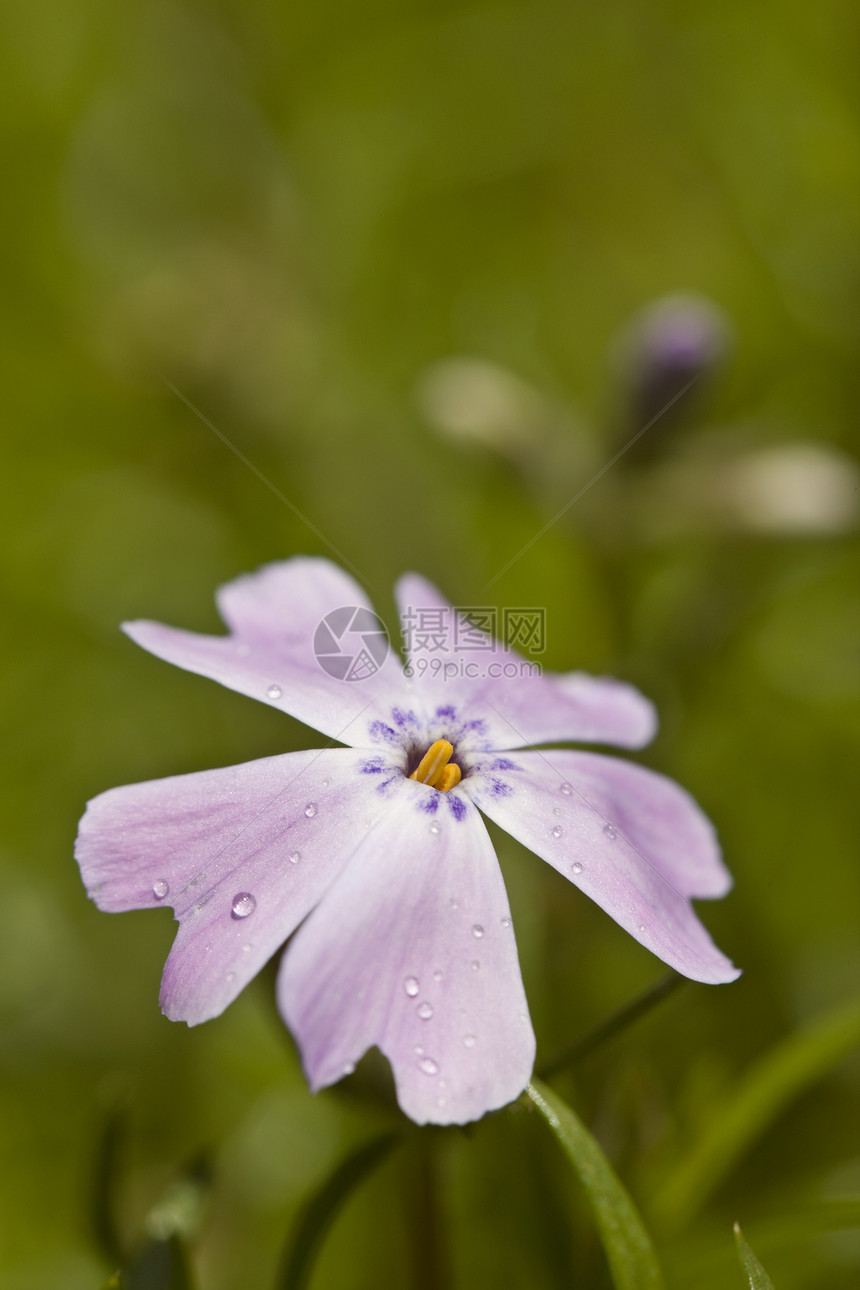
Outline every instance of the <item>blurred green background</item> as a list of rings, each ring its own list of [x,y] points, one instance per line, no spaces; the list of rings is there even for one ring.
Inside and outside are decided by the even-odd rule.
[[[390,1125],[406,1137],[344,1206],[319,1259],[314,1286],[608,1286],[591,1217],[545,1125],[520,1106],[465,1131],[411,1133],[398,1113],[354,1083],[311,1097],[264,976],[221,1018],[191,1032],[159,1015],[158,980],[174,927],[167,912],[104,916],[86,901],[71,850],[86,798],[116,784],[238,762],[317,742],[297,722],[145,656],[117,631],[128,616],[216,632],[215,585],[273,558],[330,550],[163,382],[168,379],[365,575],[380,614],[393,626],[392,580],[411,567],[436,580],[455,603],[547,607],[547,667],[613,673],[637,684],[659,704],[662,734],[638,759],[683,781],[716,822],[737,888],[701,915],[745,975],[733,987],[688,986],[551,1081],[590,1124],[651,1225],[672,1288],[743,1286],[730,1228],[737,1218],[780,1290],[848,1290],[860,1281],[860,1065],[850,1036],[752,1109],[724,1168],[706,1152],[695,1189],[684,1172],[759,1062],[858,995],[860,875],[857,862],[860,693],[858,350],[860,343],[860,190],[856,10],[842,4],[531,3],[199,3],[13,0],[0,13],[3,122],[2,499],[3,898],[0,1159],[0,1279],[7,1290],[95,1290],[124,1254],[164,1231],[164,1195],[205,1158],[200,1214],[185,1224],[194,1283],[204,1290],[273,1286],[295,1216],[347,1152]],[[498,835],[541,1059],[545,1061],[663,976],[663,967],[537,859]],[[487,589],[487,584],[693,376],[696,385]],[[111,1193],[112,1224],[93,1218],[98,1187]]]

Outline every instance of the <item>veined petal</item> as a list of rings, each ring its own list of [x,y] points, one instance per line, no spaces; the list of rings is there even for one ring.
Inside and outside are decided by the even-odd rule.
[[[395,785],[382,814],[320,906],[296,934],[284,957],[278,983],[279,1007],[299,1043],[308,1079],[315,1090],[341,1079],[373,1044],[391,1061],[401,1107],[416,1123],[465,1123],[511,1101],[522,1091],[532,1071],[534,1044],[503,881],[490,840],[478,813],[456,790],[446,794],[403,779]]]
[[[414,574],[401,578],[396,589],[410,669],[414,676],[416,700],[421,700],[426,713],[450,705],[480,724],[485,748],[507,749],[554,741],[600,742],[637,749],[651,740],[656,730],[656,715],[652,704],[630,685],[610,678],[596,678],[580,672],[541,675],[536,660],[528,660],[478,630],[452,608],[435,587]]]
[[[460,786],[489,817],[577,885],[639,941],[675,969],[693,979],[714,983],[731,981],[740,974],[714,944],[688,903],[691,896],[715,897],[724,894],[732,882],[721,861],[713,829],[690,796],[667,778],[629,763],[596,754],[559,750],[515,754],[502,773],[476,771]]]
[[[357,583],[327,559],[298,558],[269,564],[220,588],[216,596],[220,613],[231,630],[229,637],[208,636],[146,621],[127,622],[122,629],[143,648],[169,662],[280,709],[341,742],[351,744],[366,742],[367,723],[375,716],[389,715],[392,705],[402,702],[407,691],[399,659],[390,649],[380,665],[372,654],[381,644],[370,601]],[[340,679],[324,669],[317,655],[323,650],[317,633],[324,618],[343,609],[324,648],[342,649],[344,661],[358,660],[363,649],[367,651],[367,675],[355,680]],[[360,609],[367,617],[362,621],[349,616],[349,609]],[[326,656],[331,666],[334,655]]]
[[[115,911],[171,904],[180,926],[165,968],[161,996],[162,1009],[172,1019],[196,1024],[219,1014],[234,999],[321,898],[385,805],[372,777],[362,774],[362,755],[346,748],[292,753],[230,767],[112,789],[91,801],[81,823],[75,851],[89,894],[102,909]]]

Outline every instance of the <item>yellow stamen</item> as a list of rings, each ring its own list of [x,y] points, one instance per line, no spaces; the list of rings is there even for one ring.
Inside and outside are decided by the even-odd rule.
[[[460,768],[455,764],[449,763],[454,751],[451,743],[444,739],[435,741],[421,760],[418,766],[409,778],[444,792],[448,791],[459,783],[461,778]]]
[[[441,776],[435,787],[442,792],[447,792],[459,783],[461,779],[461,772],[459,766],[455,763],[448,763],[444,768]]]

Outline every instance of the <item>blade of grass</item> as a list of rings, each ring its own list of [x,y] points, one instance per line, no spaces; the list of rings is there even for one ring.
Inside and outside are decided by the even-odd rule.
[[[582,1183],[596,1220],[616,1290],[663,1290],[664,1283],[650,1237],[629,1195],[617,1177],[599,1145],[572,1110],[561,1098],[536,1078],[525,1090],[563,1147]]]
[[[749,1282],[749,1290],[775,1290],[773,1283],[744,1238],[739,1223],[734,1223],[734,1232],[738,1253]]]
[[[297,1221],[289,1242],[284,1271],[276,1290],[303,1290],[309,1284],[315,1262],[327,1233],[344,1204],[360,1184],[385,1158],[400,1139],[397,1133],[386,1133],[362,1145],[339,1164],[311,1199]]]

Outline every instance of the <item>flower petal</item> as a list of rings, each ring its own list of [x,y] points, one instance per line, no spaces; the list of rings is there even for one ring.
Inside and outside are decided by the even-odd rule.
[[[423,697],[426,712],[453,705],[459,715],[467,710],[472,720],[480,719],[484,748],[507,749],[554,741],[600,742],[631,748],[641,747],[652,739],[657,725],[653,705],[631,686],[610,678],[596,678],[580,672],[541,675],[537,661],[526,659],[468,624],[432,585],[414,574],[401,578],[396,589],[410,669],[415,679],[416,695]]]
[[[299,930],[284,956],[277,989],[281,1011],[299,1043],[310,1084],[316,1089],[341,1079],[373,1044],[391,1061],[401,1107],[416,1123],[465,1123],[511,1101],[523,1090],[532,1070],[534,1043],[502,877],[487,832],[476,810],[455,791],[446,795],[408,780],[400,780],[391,793],[385,812],[316,911]]]
[[[501,774],[477,771],[460,786],[489,817],[577,885],[641,943],[678,971],[694,979],[713,983],[731,981],[740,974],[715,946],[690,906],[689,896],[722,896],[732,883],[722,864],[713,829],[690,796],[666,777],[611,757],[563,750],[551,750],[539,753],[517,753]]]
[[[80,825],[76,853],[89,894],[102,909],[115,911],[171,904],[180,926],[165,968],[161,996],[162,1009],[172,1019],[196,1024],[219,1014],[247,984],[320,899],[385,804],[372,779],[363,775],[361,754],[344,748],[293,753],[220,769],[112,789],[91,801]]]
[[[161,658],[287,712],[312,727],[346,744],[366,743],[367,722],[375,715],[388,717],[392,704],[400,702],[407,692],[398,656],[389,649],[384,661],[379,661],[384,639],[378,631],[370,602],[358,584],[326,559],[298,558],[269,564],[220,588],[216,596],[220,613],[231,630],[230,636],[208,636],[146,621],[127,622],[122,628],[136,643]],[[365,675],[353,680],[341,679],[325,670],[314,648],[327,653],[326,664],[333,669],[337,661],[360,663],[360,650],[365,649]],[[343,609],[344,622],[335,622],[336,632],[346,632],[339,640],[329,633],[327,646],[317,635],[324,618]],[[361,610],[359,618],[349,618],[348,609]]]

